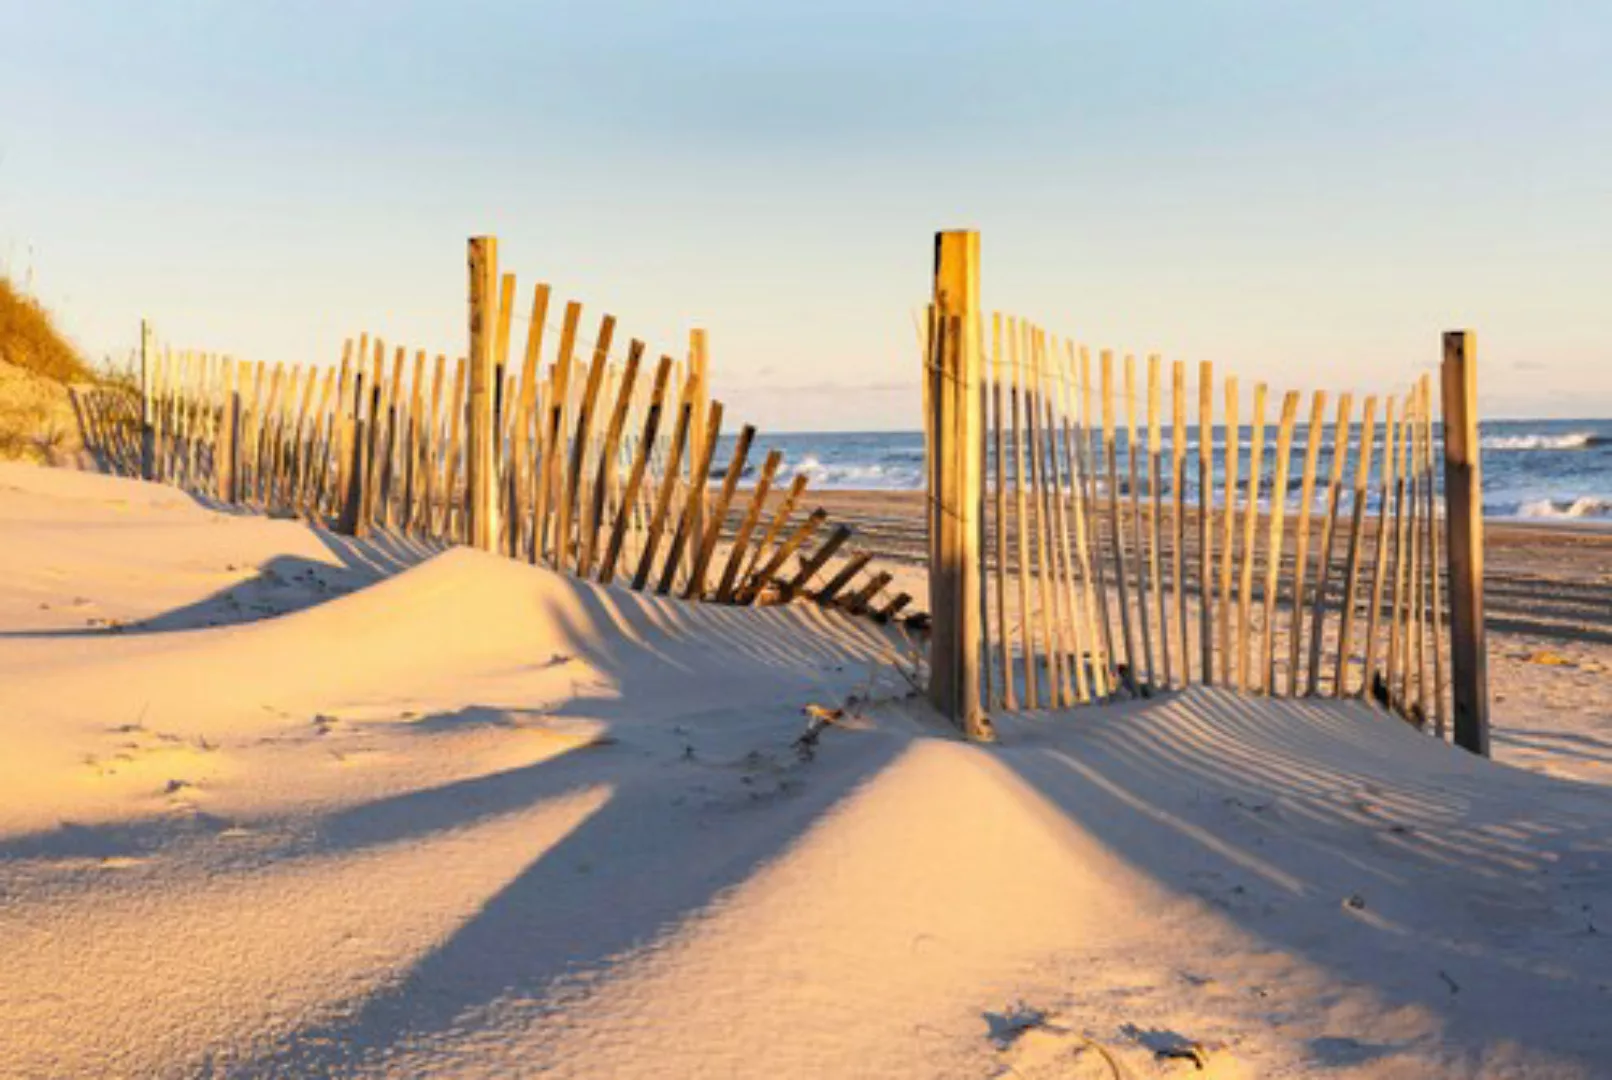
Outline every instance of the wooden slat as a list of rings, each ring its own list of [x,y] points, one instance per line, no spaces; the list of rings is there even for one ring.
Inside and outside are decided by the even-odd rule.
[[[1071,511],[1080,576],[1080,603],[1085,625],[1085,640],[1089,656],[1089,679],[1093,695],[1105,699],[1110,696],[1110,665],[1106,642],[1101,638],[1097,607],[1101,600],[1094,580],[1088,530],[1090,503],[1088,496],[1089,472],[1084,456],[1086,442],[1082,414],[1077,416],[1075,373],[1076,355],[1074,342],[1066,342],[1058,373],[1058,382],[1065,458],[1068,463],[1072,503]]]
[[[862,588],[841,602],[841,606],[851,615],[861,615],[866,612],[875,596],[893,580],[893,575],[885,570],[873,576]]]
[[[1277,693],[1274,641],[1274,634],[1284,546],[1284,526],[1293,430],[1299,398],[1297,391],[1285,394],[1279,426],[1277,455],[1270,499],[1263,623],[1263,646],[1261,655],[1262,691],[1270,696]],[[1297,629],[1290,627],[1289,636],[1297,640]]]
[[[586,515],[582,524],[582,534],[577,566],[578,575],[586,578],[592,575],[599,530],[602,526],[611,478],[617,469],[620,446],[645,346],[635,338],[630,344],[625,368],[616,391],[615,402],[600,449],[597,471]]]
[[[1115,692],[1114,676],[1118,673],[1108,596],[1106,560],[1103,556],[1101,531],[1098,526],[1097,478],[1100,461],[1101,434],[1092,418],[1092,385],[1089,350],[1082,346],[1079,353],[1080,407],[1080,421],[1083,435],[1078,444],[1083,457],[1083,485],[1085,489],[1086,532],[1090,538],[1092,559],[1095,569],[1095,606],[1100,619],[1105,669],[1104,678],[1111,695]]]
[[[773,479],[783,459],[782,452],[775,449],[768,452],[746,510],[735,536],[715,594],[715,600],[720,603],[728,603],[732,601],[738,573],[749,551],[749,545],[770,491]]]
[[[511,494],[508,518],[505,524],[505,545],[511,555],[518,557],[522,554],[523,541],[529,524],[533,486],[532,473],[535,462],[533,427],[538,422],[536,417],[538,387],[541,380],[541,355],[552,288],[546,283],[538,283],[534,287],[521,366],[518,396],[512,407],[511,438],[512,455],[508,485]]]
[[[1140,631],[1143,663],[1142,676],[1145,681],[1145,692],[1151,695],[1156,685],[1153,642],[1150,626],[1151,587],[1149,579],[1150,560],[1143,520],[1143,500],[1140,458],[1142,454],[1137,422],[1139,390],[1137,384],[1134,356],[1127,353],[1124,359],[1124,390],[1127,438],[1127,471],[1138,590],[1137,601],[1137,620]]]
[[[995,627],[991,635],[996,644],[1000,676],[996,681],[1000,688],[997,699],[1007,711],[1017,710],[1017,701],[1007,606],[1008,518],[1007,513],[1003,381],[1002,314],[995,313],[992,320],[993,334],[991,373],[992,432],[994,456],[994,481]]]
[[[826,511],[818,507],[783,542],[768,560],[747,583],[739,597],[739,603],[752,603],[775,577],[790,556],[806,542],[827,519]]]
[[[1118,480],[1116,425],[1114,402],[1113,353],[1107,349],[1101,352],[1102,443],[1108,483],[1107,506],[1125,663],[1124,681],[1132,695],[1140,694],[1136,652],[1130,613],[1128,574]]]
[[[853,534],[853,530],[847,525],[841,524],[835,526],[818,550],[808,557],[803,559],[801,565],[793,577],[783,584],[781,591],[782,598],[786,600],[805,591],[811,580],[834,555],[842,547],[847,543]]]
[[[1235,526],[1241,461],[1238,384],[1236,378],[1228,376],[1225,381],[1224,471],[1225,479],[1225,502],[1222,511],[1222,545],[1219,590],[1219,623],[1220,675],[1223,684],[1232,685],[1235,647],[1232,601],[1233,597],[1232,587],[1237,535]]]
[[[1212,533],[1213,499],[1213,364],[1203,361],[1200,365],[1198,445],[1198,507],[1200,663],[1200,675],[1204,685],[1214,685],[1214,626],[1213,622],[1214,600]]]
[[[1363,679],[1360,695],[1369,699],[1373,693],[1377,668],[1377,644],[1382,602],[1382,592],[1386,583],[1389,534],[1388,515],[1395,478],[1397,430],[1395,397],[1388,397],[1386,407],[1382,475],[1380,489],[1367,629],[1364,645],[1364,660]]]
[[[1057,595],[1052,583],[1049,554],[1050,526],[1050,507],[1045,476],[1041,435],[1039,372],[1037,361],[1039,353],[1039,330],[1022,323],[1024,332],[1026,430],[1030,441],[1031,512],[1042,650],[1046,659],[1047,705],[1055,708],[1066,704],[1072,695],[1065,680]]]
[[[804,474],[797,474],[793,479],[762,538],[756,545],[738,577],[740,584],[735,591],[735,599],[742,597],[764,560],[764,556],[781,533],[806,489],[809,480]]]
[[[573,301],[567,303],[563,319],[559,349],[552,377],[552,389],[546,406],[539,451],[534,508],[534,528],[533,561],[538,562],[551,557],[548,522],[551,516],[551,501],[559,501],[559,489],[562,482],[561,463],[564,456],[565,414],[582,305]],[[554,565],[561,565],[556,555]]]
[[[1409,435],[1414,423],[1415,408],[1414,395],[1406,394],[1404,413],[1395,446],[1396,468],[1392,545],[1394,573],[1390,603],[1389,640],[1385,666],[1388,695],[1391,708],[1402,712],[1403,700],[1400,691],[1401,651],[1406,605],[1407,566],[1406,539],[1406,510],[1408,461],[1407,450]]]
[[[874,613],[874,620],[881,623],[887,623],[902,610],[911,603],[912,598],[910,594],[902,592],[881,608]]]
[[[658,364],[645,413],[643,426],[626,483],[622,489],[620,502],[598,574],[598,580],[606,585],[612,581],[619,561],[625,536],[637,503],[637,495],[648,467],[650,454],[657,438],[661,421],[664,399],[672,367],[671,359],[663,356]]]
[[[1445,707],[1447,689],[1443,656],[1445,640],[1441,586],[1443,559],[1441,548],[1441,526],[1437,512],[1436,479],[1433,469],[1434,445],[1432,418],[1430,376],[1424,376],[1424,394],[1429,404],[1423,415],[1424,435],[1428,456],[1428,480],[1426,494],[1429,559],[1429,574],[1432,632],[1432,649],[1434,673],[1433,708],[1436,731],[1441,739],[1446,736],[1447,718]]]
[[[1162,685],[1166,690],[1174,685],[1167,591],[1162,574],[1160,550],[1162,541],[1163,518],[1161,382],[1160,359],[1156,354],[1148,358],[1148,406],[1147,439],[1148,487],[1151,500],[1151,515],[1149,525],[1149,566],[1155,589]]]
[[[596,403],[606,366],[615,326],[615,317],[607,314],[602,317],[592,361],[588,370],[578,410],[564,486],[559,493],[554,566],[564,568],[572,559],[572,528],[578,510],[586,457],[590,442]]]
[[[817,604],[826,605],[832,603],[842,590],[864,569],[874,556],[873,552],[865,551],[851,554],[834,575],[811,597]]]
[[[736,440],[732,457],[717,498],[711,508],[704,535],[701,539],[684,593],[685,598],[702,599],[705,594],[705,578],[712,557],[715,551],[726,516],[746,464],[750,447],[756,432],[753,426],[745,424]]]
[[[465,424],[469,374],[467,358],[461,357],[455,361],[455,373],[449,409],[447,441],[444,458],[445,478],[442,493],[443,526],[440,534],[451,540],[458,540],[464,537],[463,502],[459,484],[459,475],[462,471],[465,440]]]
[[[1245,491],[1242,549],[1243,558],[1239,580],[1237,650],[1237,688],[1245,693],[1249,688],[1250,667],[1252,590],[1258,554],[1257,530],[1263,461],[1265,414],[1267,385],[1259,382],[1255,387],[1251,429],[1250,466]]]
[[[403,408],[403,374],[406,358],[406,349],[399,345],[395,350],[391,378],[387,395],[385,416],[386,428],[380,481],[377,499],[378,516],[383,526],[390,527],[394,522],[394,494],[396,486],[397,455],[401,447],[400,421]]]
[[[1010,393],[1014,466],[1015,529],[1017,555],[1018,637],[1024,681],[1024,707],[1031,709],[1039,708],[1039,685],[1031,622],[1033,615],[1031,600],[1029,502],[1025,482],[1026,478],[1024,376],[1021,352],[1021,332],[1018,318],[1010,318],[1008,326],[1009,362],[1013,381]]]
[[[693,465],[688,475],[692,478],[687,485],[683,506],[656,592],[665,595],[672,590],[678,569],[683,565],[685,549],[690,543],[704,508],[705,488],[716,443],[719,437],[723,411],[722,402],[713,400],[709,403],[704,431],[704,443],[698,446],[691,445],[691,457]]]
[[[1408,665],[1416,680],[1415,706],[1419,725],[1425,725],[1429,717],[1426,696],[1426,673],[1425,634],[1427,615],[1425,594],[1426,584],[1425,559],[1426,555],[1424,514],[1422,507],[1426,465],[1422,447],[1421,434],[1428,405],[1421,392],[1421,386],[1417,385],[1415,390],[1418,402],[1417,420],[1412,433],[1412,448],[1416,463],[1413,479],[1410,512],[1413,552],[1411,606],[1413,653]]]
[[[1312,696],[1319,693],[1327,614],[1327,601],[1334,562],[1333,553],[1344,469],[1348,456],[1349,434],[1352,418],[1352,394],[1344,393],[1339,398],[1334,428],[1341,443],[1334,455],[1328,482],[1327,498],[1315,568],[1315,591],[1312,599],[1308,680],[1305,693]]]
[[[645,544],[632,584],[632,589],[641,591],[648,582],[677,482],[684,444],[688,437],[693,406],[691,398],[695,390],[690,379],[685,379],[680,394],[674,432],[669,446],[651,519],[645,539]]]
[[[1189,633],[1189,603],[1185,580],[1184,550],[1186,545],[1185,496],[1186,470],[1186,424],[1187,406],[1184,362],[1175,360],[1172,364],[1172,432],[1171,463],[1172,510],[1171,525],[1171,577],[1174,588],[1178,642],[1178,661],[1180,668],[1180,685],[1187,686],[1192,683]]]
[[[1359,449],[1353,473],[1353,501],[1348,546],[1346,554],[1344,588],[1334,681],[1334,696],[1343,697],[1350,694],[1347,684],[1347,671],[1353,650],[1352,641],[1357,609],[1362,540],[1374,447],[1377,398],[1369,395],[1365,400]],[[1335,454],[1348,454],[1349,436],[1347,430],[1336,436]]]
[[[1085,652],[1091,640],[1090,628],[1084,625],[1084,612],[1075,584],[1076,573],[1071,551],[1070,524],[1067,519],[1065,490],[1066,481],[1071,488],[1075,481],[1074,469],[1060,460],[1060,441],[1067,450],[1068,440],[1059,438],[1060,425],[1054,390],[1048,383],[1050,367],[1052,379],[1056,377],[1058,351],[1055,344],[1046,357],[1050,362],[1041,372],[1045,422],[1053,513],[1052,527],[1057,541],[1054,551],[1058,564],[1057,568],[1063,612],[1068,624],[1069,634],[1066,668],[1073,668],[1074,693],[1082,704],[1091,700]]]
[[[1286,696],[1297,695],[1301,668],[1301,644],[1304,635],[1308,562],[1311,534],[1312,507],[1319,455],[1324,439],[1324,418],[1328,395],[1319,389],[1313,393],[1307,429],[1305,455],[1301,487],[1298,524],[1296,531]],[[1349,436],[1347,431],[1335,432],[1335,456],[1347,451]]]

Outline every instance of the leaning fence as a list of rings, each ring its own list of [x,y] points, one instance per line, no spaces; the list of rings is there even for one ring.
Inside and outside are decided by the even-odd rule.
[[[465,543],[604,584],[724,604],[765,604],[801,598],[886,622],[913,603],[869,550],[858,550],[853,529],[810,507],[805,475],[781,483],[782,453],[771,450],[756,469],[755,428],[741,426],[724,461],[716,460],[725,406],[711,397],[705,333],[695,330],[685,357],[652,359],[642,340],[621,341],[614,316],[605,313],[587,338],[581,303],[568,302],[556,313],[549,284],[535,285],[525,314],[517,313],[517,279],[498,273],[495,241],[471,240],[469,351],[455,363],[363,333],[345,343],[338,366],[265,364],[158,346],[149,330],[143,331],[141,391],[96,390],[78,400],[90,446],[110,469],[175,484],[217,504],[300,518],[358,537],[378,531],[435,542]],[[517,325],[525,326],[522,352],[510,354]]]
[[[937,246],[936,291],[924,338],[934,637],[931,697],[973,735],[989,738],[991,714],[1143,697],[1193,684],[1226,686],[1254,695],[1357,697],[1370,700],[1443,738],[1454,727],[1457,742],[1481,752],[1487,744],[1481,678],[1481,531],[1475,513],[1448,500],[1435,461],[1469,463],[1476,436],[1443,447],[1428,374],[1388,394],[1354,395],[1247,388],[1209,363],[1189,365],[1089,348],[1052,334],[1027,319],[979,311],[977,235],[942,233]],[[1473,427],[1469,339],[1455,334],[1445,347],[1445,427],[1452,426],[1450,393],[1462,392],[1460,431]],[[1470,493],[1475,465],[1453,485]]]

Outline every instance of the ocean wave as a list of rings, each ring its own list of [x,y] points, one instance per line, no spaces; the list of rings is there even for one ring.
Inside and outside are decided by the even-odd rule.
[[[1523,503],[1516,508],[1515,516],[1519,518],[1538,519],[1587,519],[1612,518],[1612,500],[1593,496],[1584,496],[1571,500],[1560,500],[1542,499]]]
[[[874,463],[825,463],[818,456],[809,454],[787,468],[786,476],[803,475],[807,477],[812,487],[817,489],[866,490],[920,490],[923,486],[922,464],[916,466],[896,467]]]
[[[1495,435],[1483,437],[1480,441],[1481,449],[1489,451],[1524,451],[1577,450],[1612,445],[1612,437],[1588,432],[1554,434]]]

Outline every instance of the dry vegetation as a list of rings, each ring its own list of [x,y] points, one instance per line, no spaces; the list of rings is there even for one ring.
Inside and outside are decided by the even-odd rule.
[[[47,311],[35,300],[18,291],[8,280],[0,277],[0,459],[22,458],[53,463],[76,448],[78,440],[74,418],[66,386],[94,379],[94,375],[75,350],[56,329]]]

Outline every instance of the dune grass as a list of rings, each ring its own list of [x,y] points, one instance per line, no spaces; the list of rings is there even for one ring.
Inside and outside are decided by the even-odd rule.
[[[19,290],[6,278],[0,276],[0,360],[17,367],[60,383],[71,383],[92,377],[89,367],[56,328],[49,314],[38,301]]]

